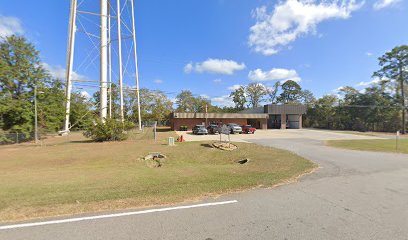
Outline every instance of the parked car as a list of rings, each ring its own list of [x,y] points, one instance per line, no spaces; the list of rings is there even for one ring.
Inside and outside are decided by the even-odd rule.
[[[238,124],[232,123],[231,123],[227,124],[227,125],[232,135],[233,134],[237,133],[241,134],[242,133],[242,129]]]
[[[243,134],[244,133],[249,134],[249,133],[254,134],[256,130],[256,128],[255,128],[250,125],[244,125],[242,126],[241,126]]]
[[[214,124],[210,124],[207,128],[209,134],[213,134],[220,133],[220,129],[218,125]]]
[[[206,129],[204,125],[197,125],[193,128],[192,132],[193,134],[198,135],[206,135],[208,134],[208,130]]]

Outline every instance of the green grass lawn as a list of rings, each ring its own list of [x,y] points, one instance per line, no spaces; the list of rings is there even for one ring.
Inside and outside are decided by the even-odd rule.
[[[385,139],[363,140],[339,140],[327,141],[327,145],[335,147],[348,149],[355,150],[372,151],[385,152],[393,152],[408,153],[408,138],[403,138],[399,140],[399,146],[397,151],[396,144],[396,139]]]
[[[270,186],[292,180],[298,176],[310,171],[317,166],[313,163],[289,152],[252,144],[238,143],[239,149],[231,152],[210,148],[207,142],[178,143],[175,147],[166,146],[165,137],[174,136],[174,132],[159,132],[157,144],[152,139],[152,132],[142,134],[134,134],[130,140],[124,142],[98,143],[87,142],[80,133],[73,133],[68,137],[58,137],[45,140],[42,147],[27,145],[0,146],[0,222],[5,222],[51,216],[150,206],[197,200],[206,196],[214,196],[225,193],[243,190],[259,186]],[[161,152],[168,157],[161,168],[152,168],[141,158],[150,152]],[[245,165],[239,165],[234,161],[250,157],[250,162]]]

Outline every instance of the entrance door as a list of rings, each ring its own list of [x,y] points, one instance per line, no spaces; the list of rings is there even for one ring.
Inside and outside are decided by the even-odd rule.
[[[280,129],[281,127],[281,115],[269,115],[268,124],[268,129]]]

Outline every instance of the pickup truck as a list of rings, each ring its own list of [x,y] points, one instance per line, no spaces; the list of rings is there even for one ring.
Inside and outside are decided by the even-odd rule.
[[[256,130],[256,128],[255,128],[250,125],[243,125],[242,128],[242,132],[247,134],[252,133],[250,134],[254,134]]]

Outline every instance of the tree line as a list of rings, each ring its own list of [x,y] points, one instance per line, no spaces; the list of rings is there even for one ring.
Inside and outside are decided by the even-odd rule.
[[[370,86],[360,91],[350,86],[341,88],[338,95],[327,95],[311,102],[309,106],[305,121],[306,126],[311,127],[344,130],[396,132],[401,131],[404,135],[407,130],[406,120],[407,110],[408,74],[408,46],[404,45],[394,48],[379,58],[379,70],[373,73],[372,77],[376,79]]]
[[[230,96],[235,105],[235,109],[238,111],[243,110],[247,108],[255,108],[260,107],[262,103],[277,104],[303,104],[311,102],[314,98],[312,93],[308,90],[303,90],[301,86],[297,82],[292,80],[288,80],[281,84],[280,82],[276,82],[272,87],[268,87],[260,83],[251,83],[246,86],[240,86],[232,92],[231,92]]]
[[[264,103],[287,104],[304,104],[308,106],[308,111],[304,120],[305,127],[310,127],[347,130],[372,131],[406,131],[406,108],[408,87],[408,46],[403,45],[393,49],[379,58],[379,69],[372,76],[378,79],[373,84],[362,91],[351,87],[345,87],[341,89],[338,95],[327,95],[316,99],[310,91],[303,89],[297,82],[289,80],[283,83],[277,82],[271,88],[259,83],[252,83],[245,86],[240,86],[231,92],[230,97],[235,106],[231,107],[221,107],[213,105],[210,99],[200,96],[195,96],[190,90],[183,90],[172,100],[164,92],[150,90],[145,88],[140,90],[141,102],[141,113],[143,121],[148,122],[157,121],[165,125],[173,111],[186,112],[237,112],[250,108],[260,107]],[[42,132],[55,132],[62,129],[65,112],[65,84],[59,79],[54,78],[45,68],[35,47],[22,36],[9,36],[0,41],[0,134],[6,132],[32,133],[34,129],[34,88],[37,87],[38,117],[38,123]],[[77,92],[72,94],[70,115],[72,130],[84,129],[94,123],[98,115],[99,93],[97,90],[90,99]],[[124,92],[124,112],[126,120],[136,123],[138,114],[135,90],[129,89]],[[117,85],[112,84],[112,118],[119,119],[119,94]]]

